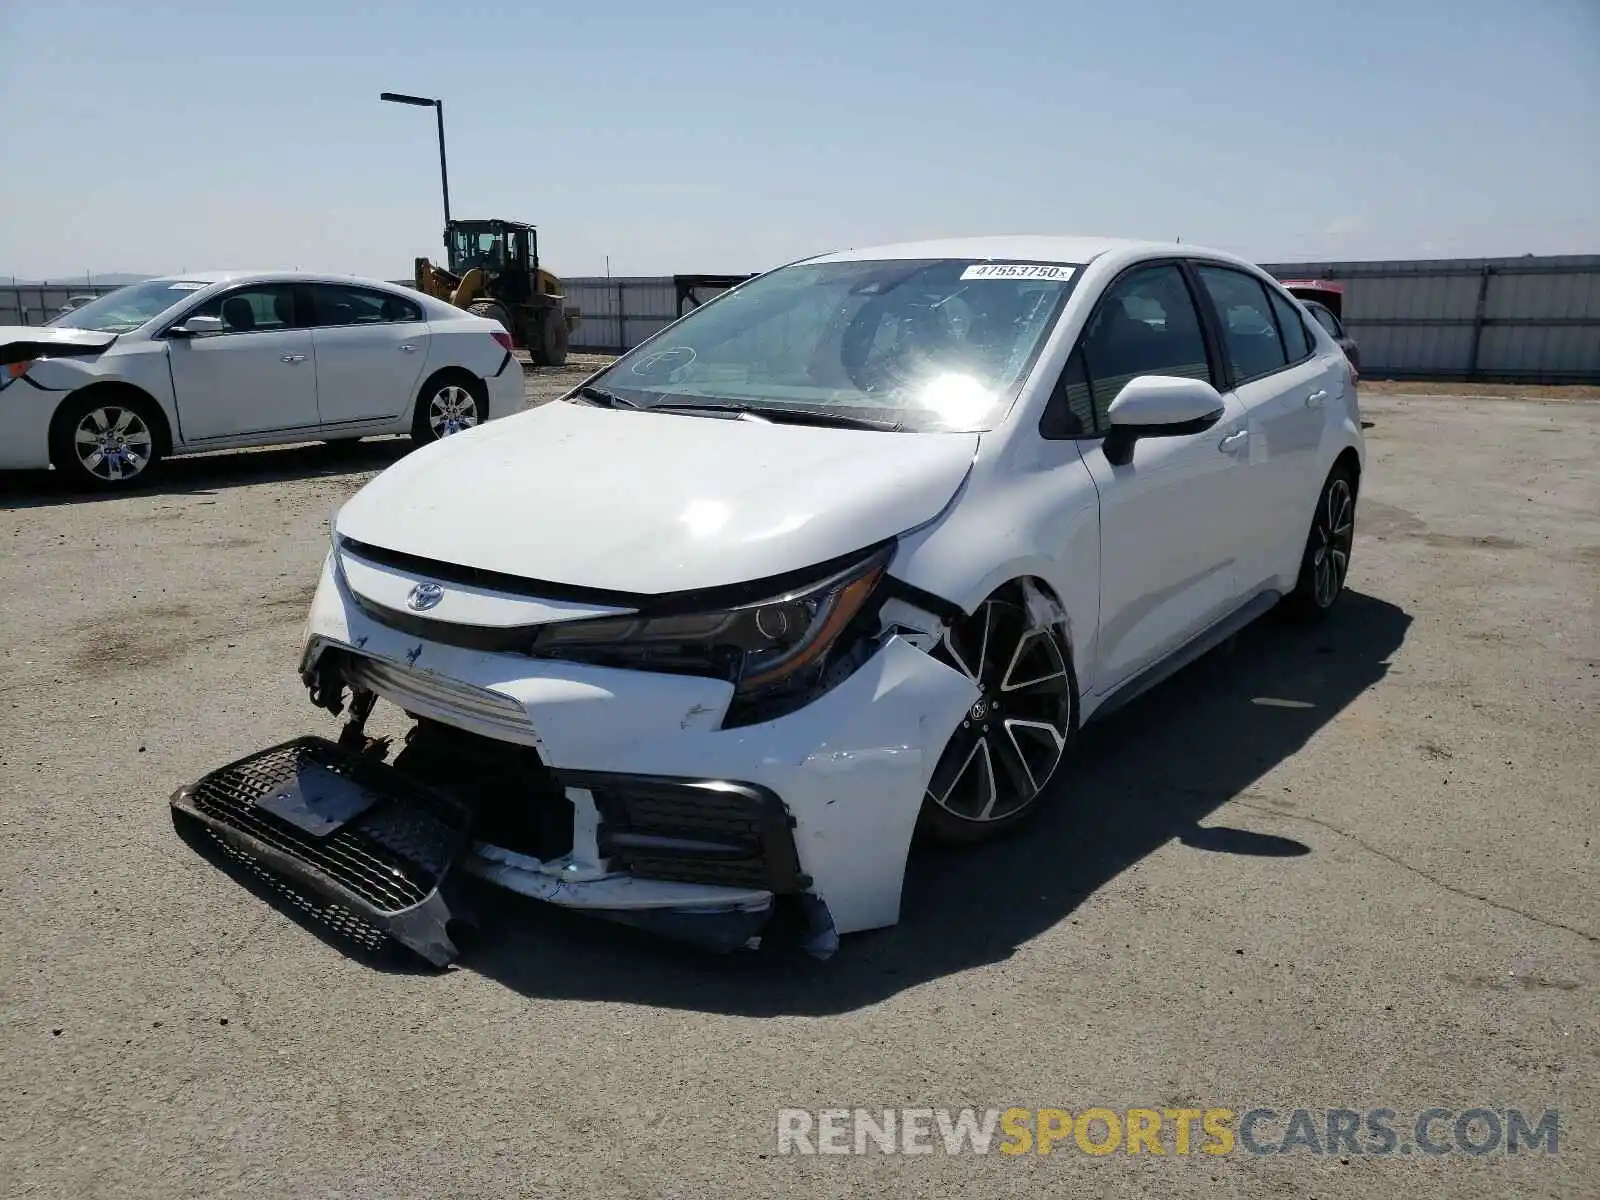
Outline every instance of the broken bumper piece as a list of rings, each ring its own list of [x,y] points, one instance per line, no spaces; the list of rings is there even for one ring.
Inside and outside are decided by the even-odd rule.
[[[184,833],[199,832],[229,861],[292,899],[296,907],[370,948],[389,940],[442,967],[457,957],[450,926],[463,916],[450,900],[452,871],[466,873],[533,898],[718,950],[756,945],[780,895],[798,895],[810,881],[798,869],[789,816],[778,796],[762,788],[719,781],[592,775],[564,779],[573,802],[571,849],[545,860],[473,839],[479,815],[470,804],[429,785],[408,772],[319,738],[309,737],[261,751],[212,772],[172,797],[175,822]],[[806,950],[826,956],[837,943],[824,907],[804,905]]]
[[[173,818],[181,833],[207,835],[232,864],[262,878],[325,924],[371,949],[388,937],[436,966],[445,966],[457,956],[449,928],[452,915],[442,890],[452,866],[470,848],[469,817],[463,808],[384,764],[355,755],[322,738],[306,737],[253,754],[212,772],[172,795]]]

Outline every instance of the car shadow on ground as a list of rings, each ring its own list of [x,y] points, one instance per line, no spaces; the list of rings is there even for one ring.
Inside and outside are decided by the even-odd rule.
[[[318,477],[331,477],[383,470],[412,450],[415,444],[407,437],[378,437],[355,442],[317,443],[222,452],[176,458],[159,463],[148,484],[123,490],[93,491],[78,489],[57,471],[0,472],[0,508],[21,509],[97,503],[143,496],[214,494],[227,489]]]
[[[1244,794],[1383,677],[1410,624],[1410,616],[1384,599],[1349,592],[1331,621],[1311,628],[1268,617],[1131,705],[1085,730],[1054,801],[1029,828],[994,844],[958,852],[919,847],[912,857],[898,926],[844,938],[832,959],[818,962],[789,947],[720,956],[492,889],[482,927],[458,963],[531,997],[616,1001],[751,1016],[834,1014],[861,1008],[936,978],[1006,959],[1023,943],[1066,920],[1085,898],[1153,851],[1173,841],[1202,852],[1293,858],[1311,851],[1301,842],[1203,822],[1217,809]],[[1252,797],[1253,801],[1286,811],[1316,803],[1316,797]]]

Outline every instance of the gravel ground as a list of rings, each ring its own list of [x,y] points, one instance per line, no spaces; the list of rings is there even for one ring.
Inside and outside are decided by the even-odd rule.
[[[1372,454],[1347,605],[1324,632],[1262,624],[1086,736],[1065,798],[1028,837],[963,855],[919,854],[898,928],[848,939],[827,964],[769,952],[718,959],[516,900],[484,943],[445,975],[382,969],[353,960],[201,860],[173,835],[165,801],[174,787],[254,748],[334,724],[307,703],[294,673],[301,624],[335,508],[406,443],[223,454],[171,464],[158,490],[103,501],[64,496],[42,476],[0,479],[0,890],[0,1194],[20,1197],[280,1195],[939,1196],[1600,1196],[1600,899],[1596,606],[1600,556],[1600,404],[1382,395],[1368,402]],[[1050,1156],[777,1156],[776,1109],[834,1106],[1171,1107],[1493,1109],[1560,1110],[1560,1153],[1447,1157],[1086,1155],[1067,1143]],[[586,368],[529,376],[531,398],[569,386]]]

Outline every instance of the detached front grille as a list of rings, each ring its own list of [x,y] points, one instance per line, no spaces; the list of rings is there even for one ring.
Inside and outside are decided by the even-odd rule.
[[[536,736],[523,707],[509,697],[422,670],[416,670],[354,652],[333,651],[340,655],[338,666],[341,677],[352,686],[372,692],[415,716],[426,717],[448,724],[466,727],[525,745],[537,744]]]
[[[641,878],[752,888],[785,894],[802,891],[811,881],[800,873],[789,814],[777,794],[752,784],[625,775],[559,774],[563,785],[590,790],[600,815],[599,850],[619,868]]]
[[[384,764],[355,755],[324,739],[308,737],[267,749],[212,772],[172,796],[175,820],[199,823],[242,866],[258,876],[271,878],[303,908],[310,908],[305,891],[355,917],[353,924],[379,930],[441,966],[454,956],[445,927],[450,916],[438,892],[452,864],[470,846],[470,819],[464,807]],[[263,807],[261,802],[315,772],[328,772],[352,784],[368,807],[322,835],[313,833]]]

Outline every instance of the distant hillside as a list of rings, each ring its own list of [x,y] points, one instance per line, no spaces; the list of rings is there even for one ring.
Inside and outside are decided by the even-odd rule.
[[[13,283],[18,286],[65,286],[70,287],[85,284],[98,287],[115,286],[136,282],[154,277],[148,273],[119,273],[68,276],[45,279],[37,279],[0,276],[0,282]]]

